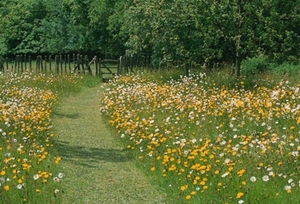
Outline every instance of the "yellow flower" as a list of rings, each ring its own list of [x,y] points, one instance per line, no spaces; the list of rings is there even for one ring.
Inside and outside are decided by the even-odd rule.
[[[244,174],[246,170],[245,169],[241,169],[241,170],[237,172],[238,176],[240,177]]]
[[[55,162],[57,164],[60,162],[61,158],[62,157],[56,157]]]
[[[1,176],[5,175],[6,173],[3,169],[0,173]]]
[[[182,186],[181,187],[180,189],[183,191],[186,190],[188,186],[186,185]]]
[[[4,188],[5,191],[7,191],[11,188],[7,185],[5,185]]]
[[[240,192],[238,193],[237,193],[236,197],[237,199],[241,198],[244,194],[245,193]]]
[[[191,195],[187,195],[186,198],[187,200],[191,199]]]

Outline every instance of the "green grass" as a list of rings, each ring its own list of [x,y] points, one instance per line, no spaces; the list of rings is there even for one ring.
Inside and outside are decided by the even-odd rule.
[[[58,152],[63,158],[61,164],[63,167],[62,171],[67,175],[63,184],[64,194],[62,199],[62,203],[79,203],[138,203],[164,203],[164,192],[159,191],[159,188],[151,185],[148,179],[135,166],[135,161],[133,156],[125,150],[113,131],[108,127],[106,122],[102,118],[99,111],[99,100],[104,88],[98,87],[87,88],[78,94],[65,98],[61,104],[56,109],[54,116],[54,123],[55,131],[59,137],[57,141]]]

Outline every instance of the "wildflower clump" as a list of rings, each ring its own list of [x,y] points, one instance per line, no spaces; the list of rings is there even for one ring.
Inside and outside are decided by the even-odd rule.
[[[180,201],[188,200],[195,203],[204,202],[225,203],[274,202],[279,203],[283,201],[295,202],[300,191],[300,176],[299,172],[300,164],[298,160],[300,153],[300,129],[299,125],[300,109],[300,84],[291,87],[288,82],[281,82],[273,86],[256,86],[249,90],[245,90],[243,80],[234,88],[229,88],[224,86],[218,87],[207,81],[206,76],[202,74],[162,83],[147,80],[140,76],[132,76],[116,77],[110,84],[102,100],[100,111],[109,118],[109,124],[116,128],[128,149],[134,150],[139,154],[138,158],[145,164],[149,164],[149,171],[154,172],[163,179],[167,189],[172,187],[173,196],[177,196]]]
[[[0,203],[24,203],[29,202],[54,203],[56,199],[53,195],[52,188],[59,189],[59,183],[62,178],[62,174],[57,173],[55,167],[59,160],[53,155],[53,137],[51,116],[52,112],[52,107],[58,96],[51,91],[42,89],[35,86],[24,86],[38,78],[30,74],[26,73],[20,76],[18,75],[11,75],[5,78],[6,83],[2,85],[0,93],[0,191]]]

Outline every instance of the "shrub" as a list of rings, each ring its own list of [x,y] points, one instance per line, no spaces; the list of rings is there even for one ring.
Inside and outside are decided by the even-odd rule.
[[[257,57],[249,58],[243,61],[241,67],[241,75],[247,76],[254,75],[260,73],[262,73],[268,70],[270,65],[264,57],[260,56]]]
[[[282,64],[277,66],[272,69],[273,72],[284,75],[287,74],[294,76],[295,75],[299,73],[300,71],[300,65],[296,65],[288,63],[284,63]]]

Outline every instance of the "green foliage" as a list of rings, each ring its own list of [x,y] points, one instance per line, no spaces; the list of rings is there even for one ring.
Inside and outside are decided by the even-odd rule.
[[[35,1],[22,1],[18,0],[12,1],[5,0],[0,2],[0,25],[2,29],[0,31],[0,54],[31,53],[38,53],[42,52],[47,53],[76,52],[80,51],[85,52],[110,52],[108,48],[113,47],[108,45],[112,38],[110,32],[107,31],[109,17],[112,13],[114,6],[114,1],[101,1],[97,0],[89,1],[67,1],[63,0],[53,1],[45,1],[41,0]]]
[[[160,4],[155,1],[148,1],[138,0],[126,11],[123,29],[129,31],[129,39],[126,45],[130,53],[145,52],[151,53],[154,66],[158,66],[162,60],[198,60],[206,62],[215,61],[227,61],[235,63],[238,76],[240,72],[240,63],[246,58],[268,53],[269,59],[290,60],[298,53],[295,42],[299,42],[299,34],[290,23],[284,23],[286,19],[290,19],[293,23],[293,25],[297,25],[299,21],[299,5],[294,2],[290,2],[282,8],[280,6],[283,2],[275,0],[271,2],[258,0],[252,1],[188,1],[167,1],[162,4]],[[277,27],[278,18],[283,19]]]
[[[260,56],[256,57],[250,58],[248,58],[242,62],[241,70],[241,74],[245,76],[255,75],[261,73],[262,73],[268,70],[270,66],[270,65],[264,57]]]
[[[41,37],[40,21],[45,17],[45,10],[42,1],[33,1],[35,2],[27,1],[9,1],[5,0],[0,2],[0,24],[1,28],[0,33],[0,42],[6,45],[1,46],[3,51],[7,52],[3,54],[13,53],[11,54],[20,53],[36,53],[40,51],[43,44]]]
[[[296,65],[289,63],[283,63],[283,64],[276,66],[272,69],[273,72],[283,75],[287,74],[292,76],[296,76],[298,75],[299,77],[300,71],[300,65]]]
[[[263,19],[262,22],[263,25],[261,33],[261,38],[260,42],[266,53],[270,58],[280,64],[286,61],[292,61],[294,62],[299,59],[299,30],[295,25],[300,24],[300,6],[299,1],[291,1],[287,2],[282,0],[273,0],[271,4],[267,1],[263,1],[263,5],[260,5],[265,8],[264,12],[262,14]]]

